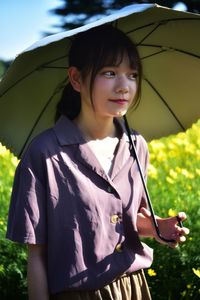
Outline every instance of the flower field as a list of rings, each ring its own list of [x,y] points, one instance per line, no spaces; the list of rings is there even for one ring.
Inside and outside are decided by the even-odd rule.
[[[200,299],[200,253],[199,249],[200,241],[200,121],[195,124],[187,132],[153,141],[149,143],[150,159],[148,186],[156,215],[157,214],[163,217],[170,216],[174,216],[180,211],[185,211],[188,217],[185,226],[190,228],[190,234],[187,239],[187,242],[174,250],[150,240],[149,244],[155,249],[154,254],[154,262],[151,268],[147,272],[147,278],[152,291],[153,299],[160,300],[171,299],[175,300],[184,299]]]
[[[172,249],[158,243],[151,239],[145,241],[154,248],[154,262],[150,269],[146,270],[146,274],[153,298],[153,299],[158,300],[200,299],[200,253],[199,249],[200,241],[200,155],[200,121],[195,124],[187,132],[149,142],[150,160],[148,186],[155,213],[163,217],[176,215],[180,211],[185,211],[188,217],[185,226],[190,228],[190,234],[186,242],[176,249]],[[13,179],[14,172],[17,165],[18,161],[7,149],[0,144],[0,246],[0,293],[1,299],[27,299],[26,288],[26,250],[25,246],[21,246],[10,242],[5,239],[5,235],[9,200]]]

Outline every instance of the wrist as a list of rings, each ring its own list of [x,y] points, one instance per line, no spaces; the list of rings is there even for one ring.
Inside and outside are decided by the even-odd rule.
[[[157,236],[157,234],[156,229],[151,216],[150,212],[148,210],[148,216],[146,213],[145,216],[142,212],[138,213],[137,224],[138,231],[139,235],[143,237],[156,238]],[[157,220],[157,217],[156,218]]]

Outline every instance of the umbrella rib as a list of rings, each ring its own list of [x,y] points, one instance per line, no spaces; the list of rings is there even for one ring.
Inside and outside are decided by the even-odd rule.
[[[64,85],[65,87],[66,81],[66,79],[62,81],[55,89],[53,93],[44,106],[40,113],[36,119],[34,124],[31,129],[26,139],[24,144],[23,145],[19,154],[19,156],[20,158],[22,154],[31,136],[35,129],[41,118],[41,117],[45,111],[48,106],[51,102],[55,95],[61,90]]]
[[[153,90],[160,98],[164,104],[173,116],[183,131],[187,130],[185,128],[180,121],[173,111],[168,104],[164,99],[160,93],[158,91],[149,80],[145,77],[144,79],[149,85]]]
[[[169,22],[174,21],[200,21],[200,19],[198,18],[177,18],[179,19],[175,18],[169,18],[171,19],[161,20],[159,22],[159,20],[156,22],[152,22],[141,26],[126,32],[126,34],[130,34],[138,30],[154,25],[158,23],[158,25],[162,25]]]
[[[182,50],[183,49],[174,48],[170,47],[172,48],[165,46],[167,47],[162,46],[162,45],[146,44],[141,44],[143,45],[139,45],[139,46],[159,48],[163,50],[156,53],[154,54],[159,54],[163,52],[169,51],[173,51],[171,50],[175,51],[195,57],[199,59],[200,57],[200,55],[195,54],[188,51]]]
[[[64,69],[61,67],[48,67],[47,63],[48,64],[49,64],[65,57],[67,57],[67,55],[63,55],[65,56],[62,56],[51,61],[42,65],[31,71],[19,79],[4,91],[0,96],[0,98],[3,96],[11,89],[27,77],[29,76],[36,71],[37,71],[43,68],[49,68]]]
[[[48,64],[50,64],[64,58],[68,57],[68,54],[66,54],[64,55],[59,57],[55,59],[51,59],[53,60],[47,62],[47,63],[42,64],[39,68],[43,68],[48,66]],[[61,68],[65,68],[63,67],[58,67]]]
[[[144,56],[145,57],[141,57],[141,60],[143,60],[151,57],[162,53],[165,52],[166,52],[166,50],[162,50],[157,52]]]
[[[11,89],[27,77],[37,70],[38,69],[35,69],[33,70],[19,79],[5,90],[0,96],[0,98],[3,96]]]
[[[161,24],[161,23],[158,24],[154,27],[156,28],[153,28],[150,32],[146,34],[147,35],[142,38],[142,39],[137,45],[138,47],[141,43],[142,45],[142,42],[152,34]]]

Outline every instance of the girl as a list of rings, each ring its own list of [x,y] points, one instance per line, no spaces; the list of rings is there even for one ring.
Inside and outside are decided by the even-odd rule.
[[[10,208],[7,235],[10,240],[28,244],[28,280],[29,300],[60,299],[111,299],[116,300],[151,299],[143,269],[150,267],[152,260],[152,249],[140,241],[139,236],[155,237],[159,242],[149,213],[136,163],[131,156],[128,138],[121,117],[125,115],[128,109],[137,105],[140,94],[142,73],[140,60],[135,46],[125,34],[109,25],[104,25],[79,34],[74,39],[69,54],[68,82],[61,100],[57,107],[55,127],[44,132],[34,139],[24,155],[16,171]],[[177,227],[177,218],[156,218],[162,235],[175,241],[169,246],[176,247],[180,242],[184,242],[189,229]],[[136,131],[131,132],[145,177],[147,173],[148,153],[146,142]],[[185,213],[179,213],[178,217],[182,220],[186,219]]]

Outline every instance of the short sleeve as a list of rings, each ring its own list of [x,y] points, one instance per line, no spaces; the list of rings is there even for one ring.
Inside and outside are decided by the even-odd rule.
[[[11,240],[22,243],[35,244],[45,244],[47,239],[46,218],[47,218],[46,205],[45,176],[45,170],[44,163],[42,159],[42,154],[33,147],[31,145],[20,162],[16,170],[12,192],[10,206],[9,210],[7,232],[6,237]]]

